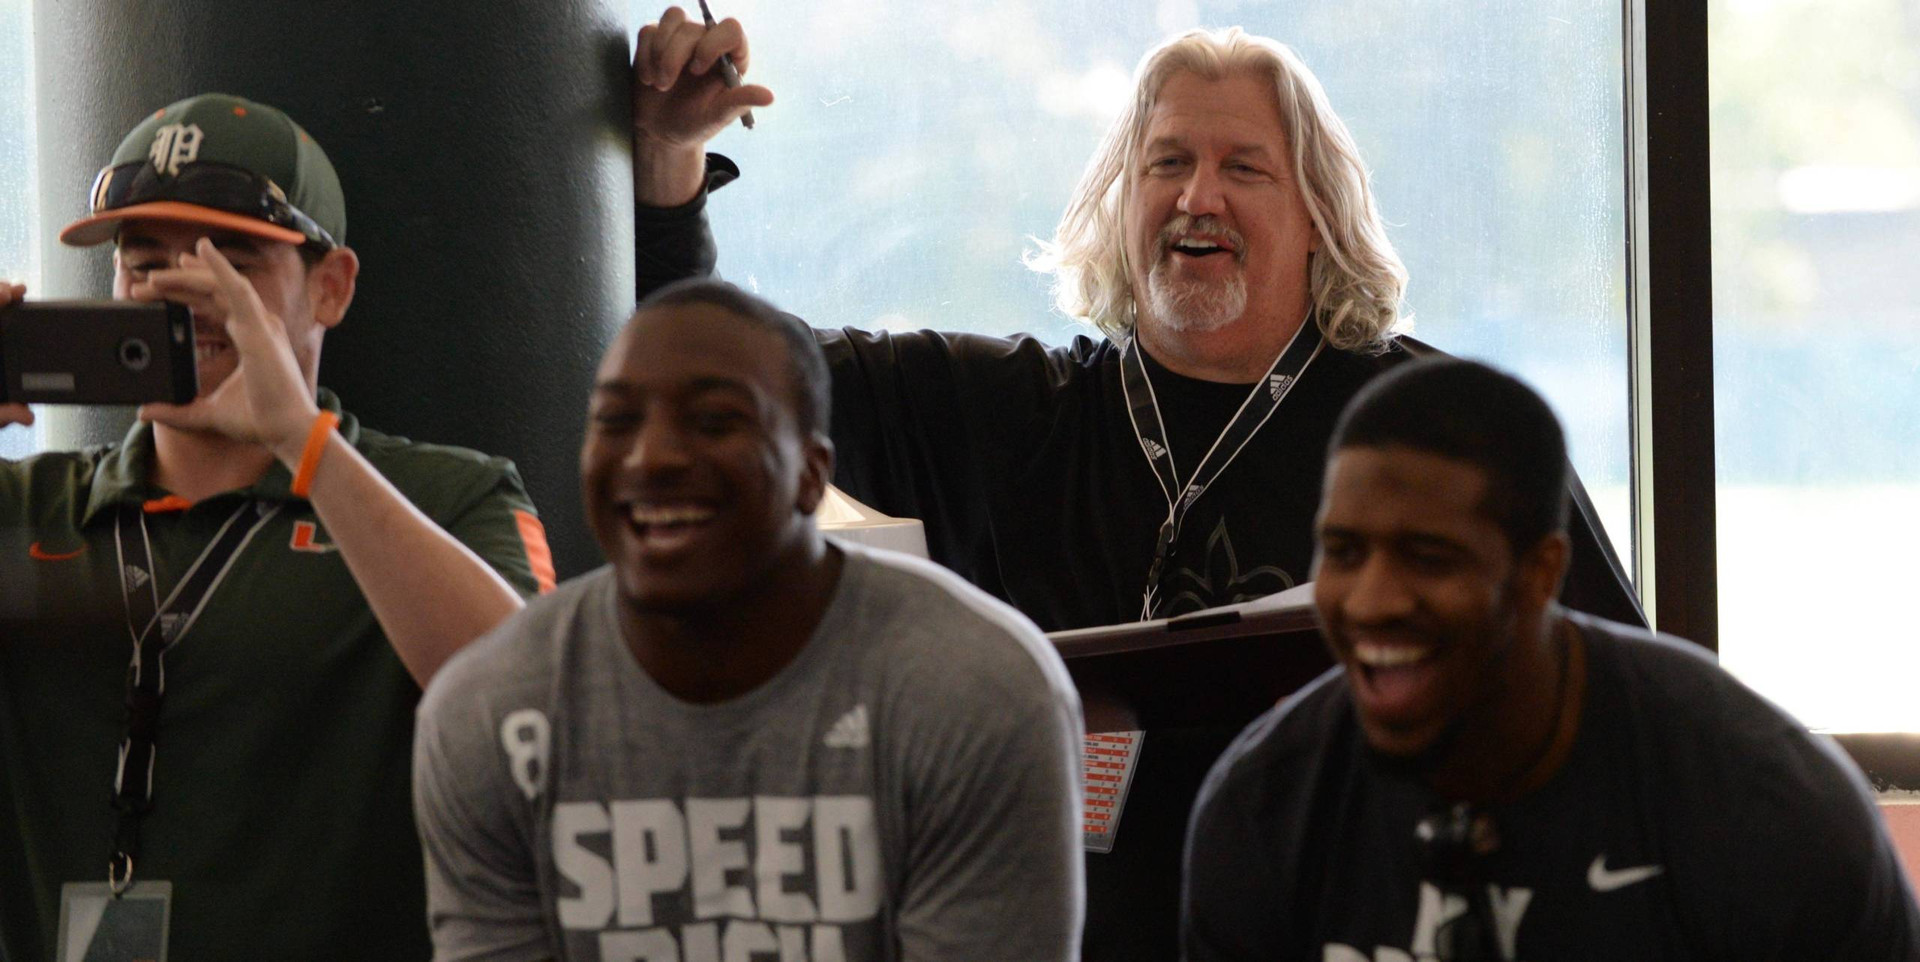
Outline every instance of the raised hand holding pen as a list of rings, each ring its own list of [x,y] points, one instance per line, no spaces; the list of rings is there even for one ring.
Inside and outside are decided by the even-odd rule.
[[[641,204],[659,207],[677,206],[694,198],[704,183],[704,147],[712,137],[754,108],[772,104],[773,92],[760,85],[729,86],[717,64],[727,57],[740,74],[750,66],[747,40],[739,22],[729,17],[710,26],[690,19],[676,6],[639,31],[635,49],[633,110],[636,196]]]
[[[739,88],[742,83],[740,73],[730,56],[722,54],[717,63],[722,79],[729,88]],[[706,0],[698,0],[704,24],[710,28],[715,27],[715,20]],[[750,109],[741,115],[740,121],[745,128],[752,129],[755,123],[752,111]]]

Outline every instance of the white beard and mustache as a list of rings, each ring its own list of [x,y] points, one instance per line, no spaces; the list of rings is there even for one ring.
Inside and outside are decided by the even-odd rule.
[[[1233,248],[1229,255],[1239,264],[1245,264],[1242,237],[1209,215],[1198,217],[1181,214],[1170,219],[1160,232],[1155,243],[1155,262],[1147,277],[1146,304],[1153,317],[1170,330],[1181,332],[1208,332],[1220,329],[1241,316],[1246,309],[1248,294],[1244,274],[1237,274],[1223,282],[1177,280],[1172,275],[1171,247],[1179,237],[1202,230],[1223,236]]]

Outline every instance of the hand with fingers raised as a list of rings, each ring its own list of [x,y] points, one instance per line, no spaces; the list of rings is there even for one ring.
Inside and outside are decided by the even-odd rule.
[[[138,410],[141,419],[186,430],[207,431],[263,445],[289,465],[298,460],[318,411],[313,391],[299,365],[283,320],[265,307],[255,289],[208,239],[198,240],[193,253],[183,254],[177,267],[152,271],[132,289],[134,296],[159,298],[185,304],[198,320],[222,325],[239,358],[237,368],[217,388],[188,405],[148,404]]]
[[[14,424],[31,425],[35,419],[27,405],[16,403],[0,403],[0,428]],[[25,285],[0,281],[0,311],[8,306],[24,299],[26,290]]]
[[[739,21],[728,18],[709,27],[677,7],[668,8],[658,22],[642,27],[637,37],[633,68],[633,118],[637,185],[642,203],[671,207],[690,199],[702,182],[705,144],[751,108],[770,106],[774,98],[768,87],[750,84],[728,88],[716,64],[726,55],[743,76],[749,68],[748,42]]]

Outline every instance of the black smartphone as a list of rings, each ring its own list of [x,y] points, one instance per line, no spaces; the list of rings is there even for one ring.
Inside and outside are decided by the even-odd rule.
[[[169,302],[88,301],[26,301],[0,309],[0,402],[85,405],[127,405],[153,402],[188,403],[197,395],[197,370],[192,316],[185,306]]]

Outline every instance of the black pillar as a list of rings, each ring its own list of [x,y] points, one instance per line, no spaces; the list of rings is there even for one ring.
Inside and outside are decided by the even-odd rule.
[[[385,432],[512,457],[540,507],[562,576],[590,568],[600,557],[581,519],[575,467],[588,387],[601,349],[631,308],[633,285],[626,30],[624,9],[610,0],[535,0],[488,4],[336,2],[305,0],[61,0],[34,4],[40,211],[46,281],[38,296],[108,296],[111,269],[105,249],[76,251],[54,240],[59,228],[84,212],[88,184],[126,131],[156,107],[199,92],[224,91],[280,107],[311,132],[338,167],[348,203],[347,243],[362,259],[359,293],[344,323],[326,336],[319,379],[370,425]],[[128,424],[126,412],[49,409],[50,446],[63,448],[117,438]]]

